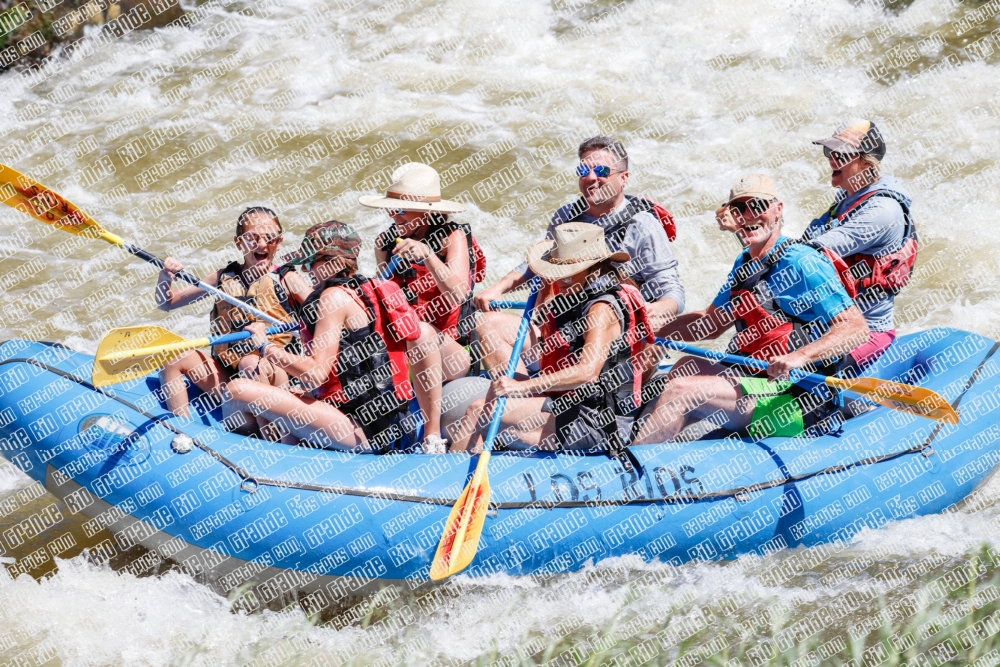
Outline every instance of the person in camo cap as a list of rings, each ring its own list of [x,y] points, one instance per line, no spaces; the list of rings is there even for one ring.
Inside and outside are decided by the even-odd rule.
[[[411,333],[419,334],[418,320],[393,283],[370,280],[358,272],[357,260],[362,240],[351,227],[338,221],[329,221],[309,228],[299,250],[285,258],[290,264],[303,265],[316,287],[299,308],[307,354],[293,355],[270,343],[264,334],[264,326],[250,325],[258,354],[311,388],[311,393],[298,395],[290,391],[238,380],[228,386],[233,398],[225,406],[227,416],[242,412],[249,431],[260,429],[265,435],[293,445],[303,441],[313,446],[358,451],[385,450],[392,447],[401,433],[398,422],[413,395],[406,356],[407,332],[400,330],[408,316]]]

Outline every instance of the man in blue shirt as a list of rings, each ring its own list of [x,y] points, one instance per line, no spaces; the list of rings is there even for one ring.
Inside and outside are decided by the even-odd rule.
[[[756,174],[742,177],[731,190],[727,205],[736,224],[736,233],[745,246],[718,295],[706,309],[678,316],[661,335],[689,341],[716,338],[735,324],[736,332],[728,351],[770,362],[766,376],[692,357],[681,358],[666,378],[665,388],[639,430],[634,443],[645,444],[675,440],[686,426],[710,417],[717,425],[757,437],[799,435],[829,414],[829,405],[787,382],[790,370],[798,368],[828,370],[846,353],[868,339],[869,331],[863,316],[845,290],[829,260],[813,248],[796,243],[781,234],[783,205],[778,199],[772,178]]]

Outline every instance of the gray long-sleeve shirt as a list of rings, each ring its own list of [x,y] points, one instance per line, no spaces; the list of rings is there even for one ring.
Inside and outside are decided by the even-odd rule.
[[[604,228],[608,247],[614,252],[624,250],[631,257],[630,266],[637,267],[632,276],[640,286],[640,291],[646,302],[654,302],[668,297],[677,303],[679,313],[683,312],[685,301],[685,292],[680,280],[678,262],[673,253],[666,233],[657,217],[652,212],[640,212],[635,215],[627,226],[623,239],[619,242],[619,236],[601,222],[612,216],[596,218],[584,212],[577,221],[600,225]],[[555,212],[546,233],[546,239],[553,239],[555,227],[568,221],[574,216],[573,204],[567,204]],[[519,265],[517,270],[527,277],[529,270],[526,262]],[[621,210],[628,204],[626,199],[612,214]]]
[[[889,197],[881,196],[869,198],[841,222],[836,217],[851,209],[857,200],[875,190],[890,190],[902,196],[909,207],[910,197],[900,182],[893,177],[883,176],[878,181],[839,201],[832,210],[833,220],[829,212],[811,222],[802,237],[803,241],[813,241],[843,257],[858,253],[880,256],[898,251],[904,245],[906,228],[904,212],[900,204]],[[894,328],[893,314],[894,296],[882,293],[878,298],[858,299],[860,309],[872,331],[888,331]]]

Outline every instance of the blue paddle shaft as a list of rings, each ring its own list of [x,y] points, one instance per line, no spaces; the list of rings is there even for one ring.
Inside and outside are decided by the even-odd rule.
[[[521,309],[527,307],[527,302],[523,301],[516,301],[499,300],[490,302],[490,307],[496,309]]]
[[[531,292],[525,305],[525,309],[521,319],[518,331],[506,372],[506,377],[513,377],[516,372],[524,344],[531,326],[531,316],[540,289],[539,280],[535,277],[531,284]],[[484,451],[491,451],[494,442],[498,434],[501,420],[507,401],[507,396],[497,399],[492,418],[483,446]]]
[[[400,261],[400,257],[398,255],[394,255],[389,262],[378,275],[378,279],[383,280],[388,280],[394,273]]]
[[[242,331],[209,338],[209,345],[215,345],[231,343],[251,338],[253,334],[249,331]],[[266,329],[266,334],[270,336],[295,330],[299,328],[299,322],[292,322],[270,327]]]
[[[697,347],[686,343],[665,339],[657,337],[655,342],[663,347],[722,363],[737,365],[765,372],[769,367],[768,363],[757,359],[724,353],[716,352]],[[790,378],[793,383],[814,386],[825,385],[825,376],[793,369],[790,374]]]

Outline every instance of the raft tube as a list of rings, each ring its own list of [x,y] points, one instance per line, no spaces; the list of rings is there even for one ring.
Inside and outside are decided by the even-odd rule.
[[[249,581],[261,605],[296,592],[306,609],[320,609],[345,596],[389,581],[423,586],[448,512],[473,471],[477,460],[466,455],[356,454],[284,445],[232,434],[221,428],[221,411],[203,395],[192,402],[192,419],[171,416],[159,399],[157,376],[97,390],[89,382],[93,358],[56,344],[14,340],[0,346],[0,453],[95,526],[108,528],[122,546],[140,543],[225,593]],[[476,557],[464,575],[542,575],[573,571],[604,559],[629,555],[677,564],[694,559],[712,560],[851,539],[859,530],[918,515],[936,513],[962,500],[987,478],[1000,458],[1000,376],[995,354],[1000,344],[978,335],[952,329],[935,329],[898,338],[869,374],[930,387],[960,408],[961,422],[953,427],[881,407],[847,422],[840,432],[815,438],[728,439],[631,447],[640,469],[628,474],[618,461],[601,455],[495,452],[490,464],[491,504]],[[31,522],[22,522],[3,532],[8,546],[31,539]]]

